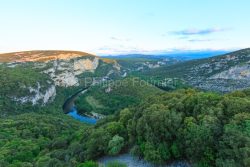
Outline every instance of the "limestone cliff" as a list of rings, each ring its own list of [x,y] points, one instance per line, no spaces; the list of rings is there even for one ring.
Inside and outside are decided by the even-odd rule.
[[[120,70],[119,64],[115,61],[101,58],[97,56],[83,52],[69,51],[28,51],[24,52],[18,52],[14,53],[0,54],[0,66],[17,70],[21,68],[29,69],[35,71],[36,75],[42,75],[34,82],[31,77],[32,84],[27,80],[17,80],[17,82],[23,82],[18,84],[22,85],[22,91],[27,93],[25,94],[21,94],[22,96],[14,94],[10,96],[11,99],[22,104],[25,103],[30,103],[33,105],[39,104],[44,105],[48,103],[53,101],[57,94],[57,87],[64,88],[71,87],[80,86],[80,82],[84,76],[84,73],[91,73],[92,78],[97,71],[97,70],[101,71],[101,75],[99,71],[99,77],[105,77]],[[105,67],[103,66],[108,66],[107,71],[102,70],[101,67]],[[31,74],[22,73],[17,75],[27,76]],[[47,76],[49,78],[44,78],[43,75]],[[8,75],[16,75],[14,73]]]

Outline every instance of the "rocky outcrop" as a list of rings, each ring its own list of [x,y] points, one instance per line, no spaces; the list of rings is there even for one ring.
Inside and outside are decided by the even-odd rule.
[[[31,102],[33,106],[34,105],[38,104],[41,100],[43,106],[44,105],[46,104],[50,101],[53,101],[56,95],[56,89],[55,85],[52,85],[45,90],[43,94],[43,91],[41,89],[40,83],[38,81],[37,83],[37,87],[28,87],[29,92],[30,94],[26,96],[22,97],[12,97],[13,100],[22,103],[26,103]]]
[[[229,69],[214,75],[209,78],[211,79],[235,79],[235,80],[239,79],[243,79],[250,80],[250,65],[247,64],[245,65],[232,67]]]
[[[74,70],[74,74],[77,75],[78,75],[86,71],[90,71],[94,72],[94,70],[98,67],[99,61],[99,59],[95,57],[93,60],[87,59],[83,59],[74,61],[73,66]]]
[[[56,86],[68,87],[71,86],[79,86],[79,81],[77,76],[85,72],[94,72],[95,70],[98,66],[99,62],[99,58],[95,57],[96,58],[85,58],[65,60],[57,60],[53,61],[53,65],[49,68],[43,71],[42,72],[49,75],[50,77],[54,82]]]

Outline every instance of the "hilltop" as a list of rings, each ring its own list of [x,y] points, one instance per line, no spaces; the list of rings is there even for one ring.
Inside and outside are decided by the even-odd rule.
[[[95,56],[95,55],[84,52],[76,51],[71,51],[53,50],[36,50],[34,51],[29,51],[17,52],[0,54],[0,62],[43,62],[60,59],[70,59],[85,56]]]

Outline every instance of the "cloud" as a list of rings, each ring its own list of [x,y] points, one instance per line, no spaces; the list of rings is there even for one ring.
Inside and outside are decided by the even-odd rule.
[[[112,55],[129,54],[153,54],[158,53],[158,54],[166,52],[169,49],[151,49],[134,46],[118,45],[113,46],[115,45],[109,46],[111,45],[105,45],[101,47],[94,50],[96,51],[93,51],[99,55]]]
[[[196,29],[192,28],[194,29],[186,29],[178,31],[174,31],[170,33],[174,35],[186,36],[201,35],[207,35],[212,34],[218,32],[223,32],[228,30],[229,29],[218,28],[214,28],[200,29]]]
[[[109,38],[112,40],[121,40],[116,37],[113,37],[113,36]]]
[[[209,42],[213,40],[211,39],[190,39],[187,41],[192,42]]]
[[[132,40],[128,38],[119,38],[117,37],[113,36],[109,38],[112,40],[118,41],[127,42]]]

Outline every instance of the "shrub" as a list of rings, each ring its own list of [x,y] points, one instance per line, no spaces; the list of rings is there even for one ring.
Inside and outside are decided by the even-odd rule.
[[[93,161],[87,161],[85,162],[80,164],[76,167],[98,167],[98,163]]]

